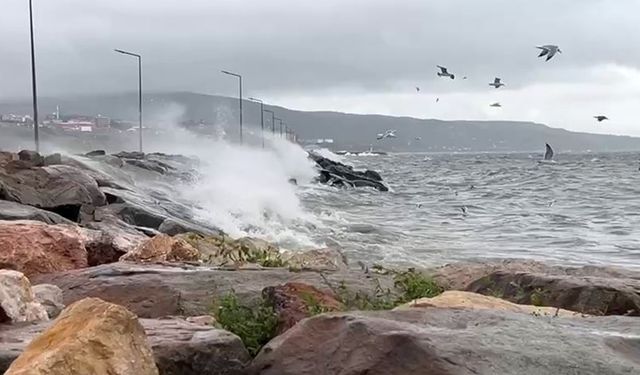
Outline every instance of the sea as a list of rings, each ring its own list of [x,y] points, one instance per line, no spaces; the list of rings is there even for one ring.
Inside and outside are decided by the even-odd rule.
[[[609,265],[640,268],[640,177],[638,153],[587,153],[558,155],[555,163],[540,163],[541,154],[517,153],[502,154],[488,153],[457,153],[445,154],[400,153],[384,155],[362,155],[332,156],[358,169],[373,169],[380,173],[391,190],[387,193],[368,189],[341,189],[314,184],[299,187],[298,194],[303,205],[319,222],[310,233],[314,241],[342,249],[349,259],[370,263],[423,266],[429,267],[457,261],[511,258],[530,259],[565,265]]]
[[[170,139],[161,136],[145,138],[145,150],[192,156],[200,162],[198,179],[189,183],[145,181],[136,172],[129,177],[144,194],[168,196],[194,208],[194,218],[205,224],[217,227],[234,237],[251,236],[271,241],[286,249],[302,251],[314,248],[331,247],[340,249],[352,263],[429,267],[460,261],[513,258],[531,259],[564,265],[611,265],[640,269],[640,153],[572,153],[556,150],[555,163],[540,163],[544,149],[536,153],[406,153],[337,155],[328,150],[315,150],[325,156],[358,169],[370,169],[380,172],[390,192],[381,192],[367,188],[343,189],[314,183],[316,171],[305,150],[296,144],[279,139],[268,139],[262,149],[260,135],[249,133],[245,144],[207,138],[176,127],[171,129]],[[65,138],[45,143],[45,151],[76,155],[97,148],[106,148],[108,152],[135,149],[137,138],[127,137],[109,144],[98,138],[88,145]],[[15,151],[30,145],[28,136],[14,139],[3,137],[2,149]],[[292,177],[298,181],[296,185],[289,182]]]

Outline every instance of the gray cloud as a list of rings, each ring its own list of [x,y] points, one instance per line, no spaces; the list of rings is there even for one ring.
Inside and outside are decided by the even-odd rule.
[[[247,92],[283,99],[299,96],[313,98],[319,107],[333,103],[332,97],[357,98],[358,94],[367,93],[382,97],[384,93],[398,93],[418,85],[430,93],[478,95],[487,90],[487,83],[496,75],[503,77],[509,89],[522,90],[533,85],[582,82],[588,69],[612,65],[640,70],[640,34],[637,27],[640,0],[449,0],[440,2],[419,0],[312,0],[232,1],[183,0],[179,1],[119,0],[60,0],[35,2],[40,93],[47,96],[81,93],[135,90],[135,62],[113,53],[113,47],[138,51],[144,55],[146,88],[150,90],[184,90],[226,94],[234,94],[235,81],[218,73],[221,68],[243,72]],[[20,0],[3,0],[0,6],[0,99],[29,95],[28,17],[26,1]],[[535,44],[558,43],[565,52],[547,64],[538,59]],[[447,65],[460,76],[469,75],[469,81],[446,82],[435,77],[435,64]],[[356,102],[341,109],[361,108]],[[406,114],[426,115],[423,110]]]

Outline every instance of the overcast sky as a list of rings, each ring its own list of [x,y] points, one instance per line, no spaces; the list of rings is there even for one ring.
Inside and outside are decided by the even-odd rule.
[[[128,91],[136,90],[135,60],[113,53],[113,47],[135,51],[144,55],[145,89],[152,91],[180,90],[235,96],[236,81],[219,73],[222,68],[244,74],[246,96],[257,96],[286,107],[305,110],[331,110],[448,119],[532,120],[565,129],[640,136],[640,21],[640,0],[251,0],[182,0],[178,1],[138,0],[34,0],[39,94],[45,96]],[[28,96],[30,91],[28,0],[0,0],[0,100]],[[548,62],[537,58],[536,44],[558,44],[564,52]],[[455,80],[436,77],[436,64],[447,66],[456,76]],[[497,75],[508,85],[496,91],[487,85]],[[599,124],[591,117],[600,113],[611,117],[611,122]],[[488,106],[495,101],[503,103],[500,110]]]

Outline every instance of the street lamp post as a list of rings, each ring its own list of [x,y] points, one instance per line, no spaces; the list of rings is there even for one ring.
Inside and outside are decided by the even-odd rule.
[[[264,148],[264,103],[261,99],[253,98],[252,97],[248,99],[259,103],[260,103],[261,113],[261,132],[262,144],[262,148]]]
[[[239,80],[239,108],[240,112],[239,116],[240,128],[240,142],[242,145],[243,141],[243,105],[242,100],[243,102],[242,93],[242,76],[238,74],[223,70],[222,73],[233,76],[237,77]]]
[[[275,127],[275,120],[276,120],[275,116],[274,111],[265,109],[264,112],[270,113],[271,114],[272,134],[273,134]]]
[[[284,122],[280,121],[280,136],[282,139],[283,135],[283,125],[286,130],[286,126]]]
[[[35,148],[36,152],[39,152],[39,128],[37,96],[36,71],[35,52],[34,37],[33,14],[32,4],[32,0],[29,0],[29,8],[30,30],[30,37],[32,81],[32,91],[33,113],[34,134]]]
[[[139,86],[138,88],[139,90],[138,95],[139,103],[138,113],[139,111],[139,151],[143,153],[143,144],[142,140],[143,134],[142,136],[143,130],[143,119],[142,88],[142,74],[141,55],[133,53],[118,49],[115,49],[116,52],[122,54],[135,57],[138,59]]]
[[[275,130],[276,131],[275,127],[275,123],[273,123],[272,126],[272,134],[276,135],[275,134]],[[280,130],[282,126],[282,119],[278,118],[276,118],[274,119],[280,122]]]

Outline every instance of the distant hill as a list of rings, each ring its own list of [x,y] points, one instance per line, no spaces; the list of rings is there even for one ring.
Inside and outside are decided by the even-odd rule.
[[[483,121],[447,121],[376,115],[361,115],[332,112],[312,112],[298,111],[280,107],[264,106],[272,110],[304,139],[334,139],[335,143],[330,147],[337,150],[365,150],[372,146],[377,150],[400,151],[523,151],[543,150],[545,141],[551,144],[559,151],[627,151],[640,150],[640,138],[571,132],[529,122]],[[164,122],[203,121],[208,124],[225,125],[230,135],[235,135],[238,112],[237,99],[225,97],[182,92],[145,94],[145,124],[152,127]],[[113,118],[136,121],[137,115],[137,95],[132,94],[89,96],[70,98],[41,98],[40,103],[40,113],[53,113],[57,104],[64,114],[106,115]],[[247,127],[259,127],[260,119],[259,105],[249,101],[244,101],[244,122]],[[30,104],[26,102],[0,103],[0,113],[31,113]],[[388,129],[397,129],[397,138],[377,141],[375,135]],[[271,129],[270,115],[265,115],[266,128]]]

